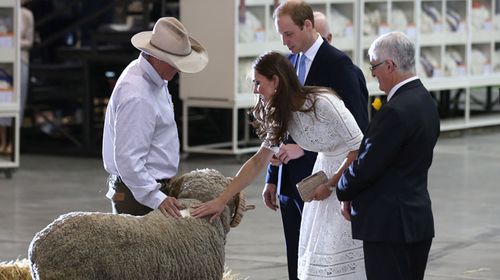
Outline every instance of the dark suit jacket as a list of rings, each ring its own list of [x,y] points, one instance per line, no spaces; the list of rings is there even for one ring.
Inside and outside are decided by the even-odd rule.
[[[434,228],[430,197],[427,189],[428,171],[431,165],[433,156],[433,150],[440,132],[439,115],[435,104],[429,93],[418,79],[401,86],[394,95],[374,116],[362,141],[358,157],[344,173],[338,184],[337,195],[340,201],[352,201],[352,228],[353,238],[373,242],[407,243],[431,239],[434,235]]]
[[[346,54],[334,47],[324,40],[317,53],[311,65],[310,69],[306,78],[305,85],[327,87],[333,89],[341,98],[346,106],[354,117],[360,129],[364,132],[368,125],[368,93],[364,76],[362,72],[357,66],[353,64],[350,58]],[[295,65],[299,55],[295,54],[289,57],[290,61]]]
[[[328,87],[334,89],[341,98],[356,120],[362,131],[364,131],[368,125],[368,92],[366,86],[366,82],[362,72],[357,66],[353,64],[350,58],[344,53],[331,45],[324,39],[323,43],[320,47],[311,65],[310,69],[306,78],[305,85]],[[279,194],[291,196],[296,192],[295,184],[311,174],[313,165],[316,158],[316,153],[305,151],[305,156],[291,161],[287,164],[283,165],[281,178],[284,181],[278,184],[278,167],[269,166],[266,181],[268,183],[273,183],[278,185]],[[292,54],[288,57],[293,65],[297,64],[299,54]],[[290,143],[295,143],[292,139]]]

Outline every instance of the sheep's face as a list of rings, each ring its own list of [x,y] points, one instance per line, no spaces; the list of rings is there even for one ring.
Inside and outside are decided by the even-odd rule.
[[[172,180],[170,187],[170,195],[171,195],[180,199],[195,199],[204,202],[210,201],[220,195],[231,182],[232,178],[226,177],[218,171],[213,169],[198,169],[185,174]],[[234,215],[237,211],[237,207],[243,198],[241,195],[237,195],[234,199],[230,200],[227,205],[228,207],[221,216],[221,220],[224,226],[225,232],[228,232],[230,226],[236,226],[241,218],[241,210],[238,215]]]

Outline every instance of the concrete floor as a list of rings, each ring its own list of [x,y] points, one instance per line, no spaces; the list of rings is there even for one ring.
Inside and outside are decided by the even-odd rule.
[[[478,133],[462,133],[453,137],[447,136],[440,139],[435,150],[435,158],[430,173],[430,189],[435,218],[436,232],[425,278],[433,280],[450,279],[500,279],[500,131],[496,130]],[[30,155],[21,155],[21,166],[10,180],[0,175],[0,261],[27,257],[27,248],[34,235],[61,214],[73,211],[110,211],[109,202],[104,196],[106,191],[104,184],[106,177],[100,159],[76,158]],[[230,231],[226,248],[228,266],[233,272],[250,279],[286,279],[286,262],[281,222],[279,212],[272,212],[263,205],[260,195],[263,175],[247,191],[250,202],[258,207],[246,214],[240,226]],[[240,164],[234,157],[192,155],[182,162],[181,172],[208,167],[215,168],[229,176],[234,175]]]

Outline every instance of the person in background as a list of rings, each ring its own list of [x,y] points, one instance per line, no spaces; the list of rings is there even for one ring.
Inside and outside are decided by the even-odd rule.
[[[254,92],[260,97],[252,111],[257,134],[263,142],[259,150],[243,165],[227,188],[219,197],[198,206],[191,212],[194,217],[211,216],[212,221],[220,215],[229,200],[252,182],[265,167],[274,155],[279,152],[280,144],[289,133],[301,147],[318,153],[313,172],[323,170],[333,183],[337,182],[343,170],[357,155],[357,150],[363,136],[352,115],[338,96],[329,89],[321,87],[301,86],[292,65],[287,58],[276,52],[270,52],[259,57],[254,64]],[[300,240],[307,239],[309,246],[299,260],[299,279],[336,279],[351,280],[364,279],[362,243],[351,238],[350,224],[341,215],[339,202],[332,193],[333,188],[320,187],[315,189],[313,200],[304,204],[304,211],[313,210],[318,215],[303,215]]]
[[[286,1],[278,6],[273,15],[277,31],[281,34],[283,44],[288,47],[291,53],[288,57],[294,67],[303,85],[323,86],[333,89],[341,98],[354,117],[362,132],[368,124],[368,94],[364,77],[360,71],[346,54],[331,45],[318,34],[312,7],[303,1]],[[286,137],[277,154],[272,159],[272,164],[268,166],[267,174],[263,191],[263,200],[268,207],[273,210],[280,208],[285,236],[289,279],[297,280],[297,272],[299,252],[299,236],[301,229],[304,203],[300,197],[296,188],[296,184],[311,174],[316,158],[316,153],[302,149],[299,145],[295,144],[293,137]],[[302,252],[306,253],[307,239],[301,241]],[[314,215],[313,210],[306,215]],[[301,68],[300,57],[303,62]]]
[[[377,78],[380,90],[387,94],[387,101],[375,115],[370,124],[359,150],[359,156],[343,174],[338,184],[336,193],[340,201],[352,201],[352,208],[345,213],[352,221],[352,238],[363,240],[366,272],[369,280],[418,280],[423,279],[434,231],[433,215],[428,187],[428,171],[432,163],[433,151],[440,132],[440,121],[438,112],[432,97],[415,73],[415,46],[403,32],[391,32],[381,36],[372,43],[368,51],[373,77]]]
[[[314,17],[314,23],[316,31],[320,34],[320,36],[324,38],[330,44],[332,44],[333,36],[333,35],[330,30],[330,26],[329,25],[326,17],[323,13],[318,11],[314,11],[313,13]]]
[[[24,114],[24,108],[27,100],[29,79],[29,58],[30,50],[33,44],[34,38],[34,20],[32,12],[27,8],[25,7],[30,0],[22,0],[21,4],[22,6],[20,10],[20,38],[21,60],[20,66],[21,76],[20,98],[19,121],[22,125]],[[11,126],[12,122],[10,118],[0,118],[0,154],[11,154],[13,150],[12,144],[8,135],[8,131]],[[11,129],[10,133],[14,133]]]
[[[166,195],[169,181],[178,171],[180,145],[168,83],[178,72],[195,73],[204,69],[208,62],[208,55],[204,47],[190,35],[181,22],[172,17],[163,17],[156,22],[152,31],[146,31],[135,34],[131,39],[132,45],[141,51],[138,58],[130,63],[120,76],[113,90],[107,109],[105,117],[102,156],[105,170],[109,173],[107,197],[111,199],[114,213],[123,213],[143,216],[154,209],[160,209],[163,214],[180,218],[179,203],[175,198]]]

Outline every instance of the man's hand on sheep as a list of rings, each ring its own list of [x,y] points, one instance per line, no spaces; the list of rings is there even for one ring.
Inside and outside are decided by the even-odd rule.
[[[276,211],[279,208],[276,202],[276,192],[277,188],[276,184],[266,183],[262,194],[265,205],[272,210]]]
[[[168,217],[170,216],[176,218],[180,218],[181,216],[180,210],[179,210],[182,206],[180,202],[178,202],[176,198],[172,197],[167,197],[158,207],[162,214]]]
[[[199,218],[213,214],[209,221],[211,223],[217,218],[220,216],[223,211],[226,204],[226,203],[223,198],[219,197],[216,198],[210,201],[197,205],[193,206],[194,210],[191,213],[192,217]]]

